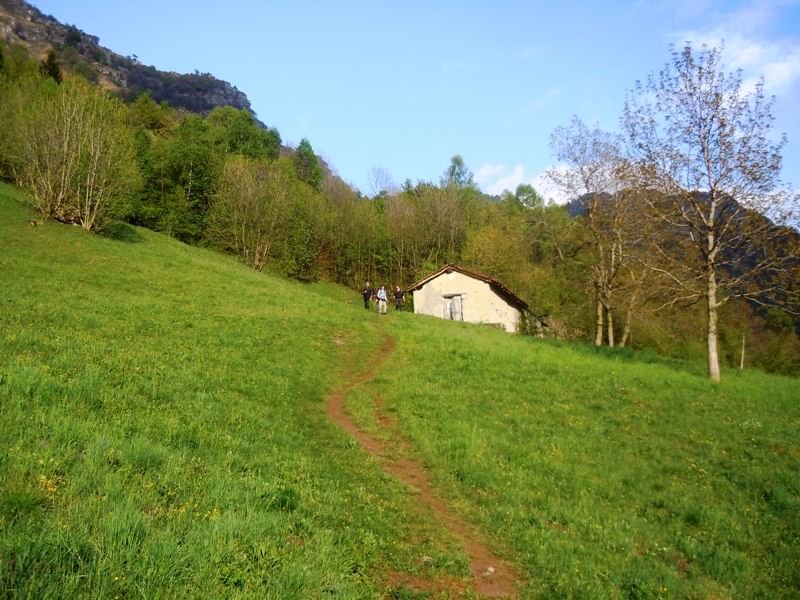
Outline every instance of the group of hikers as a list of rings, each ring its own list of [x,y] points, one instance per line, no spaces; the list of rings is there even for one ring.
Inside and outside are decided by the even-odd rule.
[[[376,290],[372,288],[370,282],[367,282],[365,286],[361,291],[364,302],[365,309],[370,309],[370,304],[374,299],[376,303],[376,309],[379,314],[387,314],[387,308],[388,298],[386,288],[382,285]],[[397,284],[393,292],[394,296],[395,310],[402,311],[403,306],[405,301],[404,292]]]

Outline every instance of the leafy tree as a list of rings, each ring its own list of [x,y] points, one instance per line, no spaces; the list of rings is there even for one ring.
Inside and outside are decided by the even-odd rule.
[[[62,81],[62,75],[60,66],[56,58],[55,52],[51,48],[46,57],[42,62],[40,68],[42,74],[46,77],[51,77],[59,85]]]
[[[318,281],[320,271],[319,256],[321,245],[321,226],[324,222],[323,213],[322,197],[308,186],[301,185],[298,193],[294,195],[287,234],[283,239],[283,246],[279,264],[282,273],[291,278],[306,282]]]
[[[330,221],[325,229],[321,247],[321,256],[325,266],[336,281],[357,287],[367,281],[374,281],[388,276],[389,271],[381,254],[385,253],[390,243],[387,239],[386,211],[379,209],[377,202],[364,199],[352,190],[337,186],[334,194],[330,188],[326,189],[326,196],[330,202]]]
[[[708,371],[710,379],[719,381],[718,319],[720,306],[737,297],[771,305],[781,293],[792,294],[790,287],[797,281],[798,248],[796,242],[787,242],[786,233],[795,231],[774,226],[797,223],[798,199],[782,192],[779,178],[785,135],[772,142],[773,117],[771,111],[774,99],[765,99],[762,79],[751,92],[742,84],[741,73],[725,73],[721,60],[721,49],[703,46],[697,52],[688,43],[682,50],[672,49],[670,62],[658,74],[636,84],[635,90],[628,94],[623,119],[641,188],[657,191],[643,197],[662,226],[665,236],[652,241],[660,264],[653,265],[674,290],[673,303],[705,301]]]
[[[535,314],[548,324],[547,335],[560,339],[585,339],[591,329],[591,321],[587,322],[586,289],[591,287],[594,257],[590,251],[590,233],[581,220],[570,217],[567,206],[552,204],[536,210],[527,210],[522,214],[525,224],[525,233],[531,270],[530,278],[535,284],[526,299],[535,310]]]
[[[323,192],[328,204],[328,222],[322,233],[320,253],[321,266],[332,280],[353,287],[363,284],[363,280],[374,280],[374,263],[372,259],[373,250],[376,245],[373,235],[375,231],[384,229],[373,226],[375,215],[370,202],[361,197],[359,193],[337,176],[331,174],[325,177],[323,184]]]
[[[770,334],[765,342],[765,347],[761,353],[760,360],[766,370],[772,372],[783,373],[795,376],[800,375],[800,343],[791,318],[787,313],[775,308],[766,310],[764,322],[766,331]]]
[[[280,136],[276,130],[264,128],[258,124],[252,112],[246,109],[238,110],[230,106],[214,108],[205,121],[215,130],[220,139],[222,152],[239,154],[253,158],[259,158],[273,160],[278,158],[281,142]]]
[[[532,185],[528,184],[521,184],[517,186],[514,196],[517,202],[521,205],[531,209],[541,209],[544,205],[544,198],[536,191]]]
[[[321,196],[299,180],[290,161],[284,158],[273,161],[233,155],[226,160],[210,214],[210,225],[207,236],[214,245],[237,255],[245,264],[261,271],[269,266],[285,275],[303,281],[317,280],[319,273],[319,257],[325,212]]]
[[[304,138],[300,143],[293,156],[293,162],[299,179],[309,185],[315,190],[320,190],[323,182],[323,172],[318,160],[309,141]]]
[[[42,62],[32,59],[23,47],[18,45],[6,46],[0,39],[0,55],[2,58],[2,67],[0,67],[0,76],[12,81],[17,81],[35,76],[41,76],[42,72]]]
[[[460,189],[468,188],[472,188],[476,189],[477,187],[473,179],[473,174],[466,166],[461,155],[454,155],[451,159],[451,163],[441,178],[441,187],[455,186]]]
[[[165,160],[166,174],[172,187],[169,209],[162,219],[159,227],[181,240],[189,242],[199,241],[203,234],[205,219],[218,181],[220,165],[220,157],[214,150],[213,140],[210,129],[202,117],[190,114],[184,117],[176,129],[174,138],[166,147]]]
[[[387,240],[390,252],[391,262],[389,277],[393,282],[409,282],[415,278],[421,261],[419,227],[418,218],[419,214],[417,204],[413,195],[403,193],[394,195],[386,198],[384,215]]]
[[[208,235],[216,244],[238,256],[243,263],[260,271],[266,267],[275,252],[281,237],[288,228],[290,219],[291,193],[297,182],[291,163],[282,159],[273,163],[237,155],[229,157],[224,166],[219,188],[215,196],[211,225]]]
[[[143,182],[138,201],[134,206],[130,218],[133,223],[163,231],[185,242],[196,243],[203,239],[209,207],[219,181],[223,158],[216,149],[214,133],[200,115],[187,114],[176,124],[154,131],[140,126],[135,135],[138,160],[143,177]],[[133,120],[142,115],[146,118],[155,105],[145,98],[139,108],[144,107],[144,111],[134,113]],[[171,119],[171,111],[163,106],[164,118]],[[162,117],[156,114],[155,118],[158,122]]]
[[[133,128],[142,127],[153,133],[158,133],[167,131],[173,127],[175,123],[175,111],[167,104],[159,104],[154,101],[149,91],[145,91],[138,96],[128,107],[127,123]]]
[[[467,217],[459,188],[452,186],[440,188],[433,186],[427,186],[420,189],[418,206],[420,211],[417,231],[427,243],[427,255],[423,261],[438,266],[445,263],[456,261],[466,236],[467,228]]]
[[[156,135],[144,127],[138,126],[134,133],[134,144],[137,160],[142,178],[142,183],[136,194],[136,200],[132,204],[127,219],[130,223],[159,231],[164,231],[162,224],[171,204],[171,200],[175,193],[176,183],[171,179],[167,163],[167,152],[172,139]]]
[[[527,246],[521,221],[502,220],[496,223],[489,223],[481,227],[473,229],[468,233],[461,258],[465,265],[480,272],[490,274],[513,288],[518,294],[522,294],[523,283],[527,289],[531,283],[526,276],[530,271],[531,266],[527,261]]]

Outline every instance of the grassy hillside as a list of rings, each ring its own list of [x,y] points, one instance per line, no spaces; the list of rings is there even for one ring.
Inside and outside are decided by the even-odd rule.
[[[354,444],[327,419],[324,398],[339,374],[363,362],[364,354],[378,344],[377,333],[335,288],[307,287],[259,274],[225,258],[144,230],[128,228],[118,231],[118,239],[104,239],[55,222],[31,227],[34,216],[13,200],[14,190],[0,187],[0,400],[3,412],[0,433],[0,530],[0,583],[5,597],[199,597],[310,598],[327,591],[346,597],[372,597],[376,564],[388,562],[384,540],[401,537],[400,515],[386,511],[398,493]]]
[[[525,598],[792,598],[800,587],[800,383],[755,372],[728,372],[719,386],[706,381],[704,366],[508,335],[486,327],[457,324],[406,314],[381,317],[363,310],[356,294],[327,285],[304,286],[251,271],[226,258],[141,229],[122,227],[105,239],[55,222],[34,226],[17,190],[0,183],[0,560],[0,585],[6,597],[77,597],[408,598],[434,595],[393,584],[385,574],[398,571],[467,582],[466,554],[441,523],[416,505],[413,491],[383,473],[373,459],[326,417],[326,395],[362,371],[388,331],[396,347],[375,378],[348,394],[347,405],[362,426],[382,435],[373,407],[376,399],[412,444],[397,450],[423,459],[441,493],[461,516],[484,527],[497,551],[519,566]]]
[[[574,345],[551,344],[476,327],[420,318],[419,322],[393,321],[388,328],[399,341],[391,369],[374,381],[352,408],[365,406],[369,397],[380,397],[434,473],[438,483],[465,512],[512,549],[528,576],[527,597],[718,598],[795,598],[800,585],[800,390],[799,381],[752,372],[727,372],[717,386],[706,379],[703,366]],[[363,424],[371,427],[369,414],[360,409]]]

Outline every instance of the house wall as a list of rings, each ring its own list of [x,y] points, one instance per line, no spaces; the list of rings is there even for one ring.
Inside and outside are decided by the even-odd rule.
[[[521,313],[502,298],[493,292],[489,284],[455,271],[449,273],[444,273],[426,283],[422,288],[413,292],[414,310],[418,313],[444,318],[452,318],[445,315],[446,298],[461,296],[461,320],[473,323],[484,323],[498,325],[510,332],[514,332]]]

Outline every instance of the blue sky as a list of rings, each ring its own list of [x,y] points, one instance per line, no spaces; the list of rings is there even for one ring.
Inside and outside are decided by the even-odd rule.
[[[617,131],[626,91],[668,62],[670,44],[725,42],[724,60],[728,69],[742,68],[745,81],[763,75],[767,94],[775,94],[775,130],[790,138],[784,150],[783,181],[800,189],[800,17],[800,0],[725,1],[703,0],[639,0],[606,2],[442,1],[344,1],[146,0],[109,2],[105,0],[33,0],[41,11],[100,38],[100,45],[165,71],[210,73],[245,92],[260,120],[279,131],[284,142],[296,146],[304,137],[343,179],[371,196],[376,169],[389,174],[395,183],[439,180],[453,155],[460,154],[483,191],[494,194],[530,182],[547,197],[553,194],[538,177],[554,163],[548,144],[550,133],[576,115],[589,125]]]

